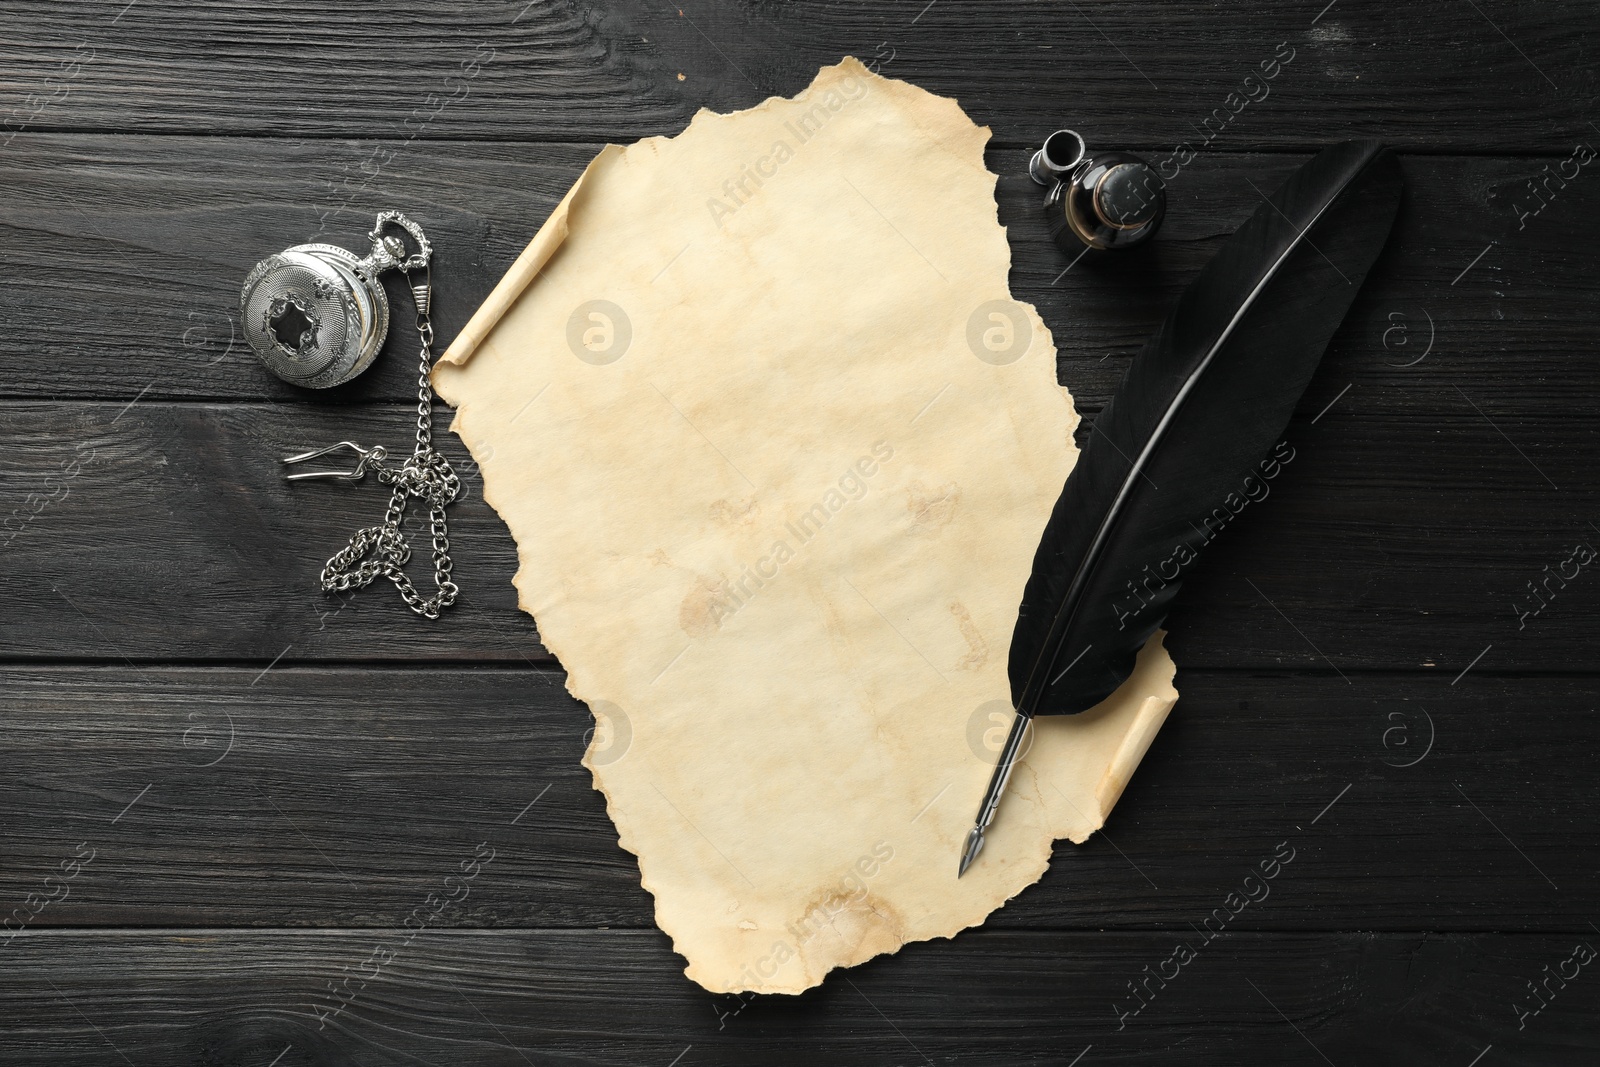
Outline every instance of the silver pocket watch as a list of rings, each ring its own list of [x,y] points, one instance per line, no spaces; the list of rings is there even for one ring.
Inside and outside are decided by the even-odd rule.
[[[416,305],[419,349],[415,445],[410,456],[397,466],[386,448],[346,441],[286,458],[285,465],[298,466],[346,449],[355,454],[355,465],[349,470],[302,470],[286,475],[291,482],[320,480],[361,481],[370,471],[392,491],[383,522],[360,530],[328,560],[318,579],[325,593],[347,592],[387,577],[414,613],[433,620],[454,603],[460,590],[453,580],[446,509],[460,494],[461,483],[445,456],[432,445],[432,399],[431,248],[421,228],[397,210],[378,214],[369,254],[362,258],[339,246],[315,243],[298,245],[260,261],[249,273],[241,289],[243,331],[266,368],[288,382],[310,388],[327,388],[349,381],[370,366],[385,341],[391,312],[379,275],[394,268],[406,273]],[[427,508],[435,591],[426,597],[404,572],[412,550],[402,525],[412,498]],[[400,237],[383,232],[390,224],[405,230],[416,241],[417,251],[409,253]]]
[[[420,227],[399,211],[381,213],[371,233],[371,251],[364,258],[336,245],[317,243],[300,244],[263,259],[248,273],[240,293],[244,336],[267,368],[285,381],[307,388],[328,388],[351,380],[370,366],[384,342],[389,326],[389,303],[379,276],[392,268],[409,274],[427,268],[432,250]],[[401,237],[383,232],[390,224],[405,230],[416,241],[417,251],[408,254]]]

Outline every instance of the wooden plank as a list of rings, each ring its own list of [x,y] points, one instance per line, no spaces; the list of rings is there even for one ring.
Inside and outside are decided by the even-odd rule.
[[[267,399],[317,404],[406,399],[412,389],[412,340],[399,313],[389,347],[375,369],[347,387],[314,396],[279,382],[259,367],[237,330],[237,285],[257,258],[313,236],[357,246],[375,211],[398,204],[426,223],[439,252],[435,306],[440,338],[453,337],[599,146],[276,141],[247,139],[23,135],[0,154],[0,179],[12,192],[0,212],[9,269],[0,309],[12,332],[12,353],[0,397]],[[1310,416],[1349,382],[1348,407],[1376,412],[1456,411],[1464,394],[1531,412],[1569,408],[1574,393],[1600,386],[1600,369],[1571,355],[1590,343],[1589,325],[1600,313],[1600,292],[1586,282],[1600,272],[1600,215],[1581,176],[1534,216],[1527,184],[1550,160],[1409,156],[1403,160],[1410,194],[1389,253],[1353,310],[1304,406]],[[1024,174],[1027,152],[993,150],[1000,214],[1014,249],[1013,285],[1019,297],[1037,304],[1061,351],[1058,373],[1089,413],[1103,404],[1130,358],[1198,270],[1260,201],[1254,188],[1272,189],[1304,156],[1217,154],[1192,163],[1170,183],[1170,218],[1149,254],[1076,264],[1048,242],[1039,213],[1039,190]],[[392,163],[370,178],[357,165],[376,151]],[[390,278],[391,300],[403,310],[411,298]]]
[[[1034,145],[1069,119],[1098,143],[1171,147],[1183,142],[1240,148],[1302,148],[1338,137],[1374,136],[1436,149],[1568,151],[1574,138],[1589,138],[1596,46],[1592,13],[1583,0],[1550,0],[1522,5],[1344,0],[1335,7],[1103,2],[1086,9],[1013,0],[914,0],[866,5],[812,2],[770,11],[723,0],[703,0],[687,8],[625,0],[579,9],[555,0],[413,3],[402,17],[382,8],[281,11],[229,2],[111,5],[89,12],[35,0],[12,4],[0,117],[5,129],[234,133],[301,138],[414,135],[425,139],[621,140],[677,130],[701,104],[726,111],[803,89],[818,68],[851,53],[880,63],[885,72],[955,98],[1009,143]]]
[[[468,498],[452,509],[452,540],[464,602],[434,625],[413,618],[389,587],[325,597],[314,583],[325,559],[359,527],[379,521],[388,492],[374,482],[291,485],[284,480],[280,457],[341,438],[403,447],[411,417],[405,408],[172,403],[11,403],[0,407],[0,453],[10,458],[0,494],[6,568],[0,579],[12,609],[0,616],[0,647],[9,658],[132,660],[457,660],[545,663],[530,619],[517,611],[510,580],[517,567],[514,542],[477,492],[477,475],[453,437],[442,444],[469,482]],[[1320,670],[1427,669],[1449,679],[1494,642],[1482,666],[1490,670],[1588,668],[1600,633],[1600,581],[1572,559],[1578,542],[1600,548],[1600,490],[1592,476],[1600,428],[1569,416],[1507,414],[1496,397],[1473,407],[1458,395],[1452,416],[1346,414],[1337,406],[1313,426],[1301,421],[1289,430],[1295,457],[1224,529],[1193,569],[1171,624],[1178,661],[1188,667],[1288,667]]]
[[[449,919],[460,927],[652,927],[654,908],[579,762],[592,720],[551,672],[291,668],[13,668],[0,672],[0,763],[8,772],[0,797],[0,913],[31,928],[130,926],[396,926],[484,843],[495,858]],[[1593,858],[1600,847],[1600,802],[1591,785],[1594,677],[1469,675],[1461,684],[1415,675],[1298,675],[1197,671],[1179,676],[1180,702],[1105,828],[1084,847],[1061,843],[1050,873],[990,919],[993,929],[1185,928],[1202,922],[1274,851],[1295,854],[1267,895],[1230,923],[1229,930],[1581,931],[1594,913]],[[76,854],[94,856],[63,891],[43,882]],[[981,773],[940,803],[975,805]],[[884,827],[891,844],[915,827]],[[58,897],[41,908],[33,892]]]
[[[407,942],[404,930],[30,933],[7,945],[3,988],[12,1018],[0,1040],[7,1061],[32,1065],[222,1063],[302,1067],[309,1064],[573,1065],[605,1063],[688,1064],[968,1064],[1171,1063],[1174,1048],[1196,1065],[1398,1063],[1469,1064],[1492,1048],[1484,1063],[1591,1065],[1600,1046],[1593,1019],[1600,997],[1592,961],[1597,935],[1228,935],[1204,945],[1192,931],[1138,934],[970,932],[867,964],[797,998],[712,996],[676,974],[682,964],[659,934],[627,931],[557,933],[432,931]],[[1517,1015],[1535,1003],[1527,983],[1544,981],[1551,992],[1538,1014]],[[1186,938],[1193,956],[1179,969],[1172,954]],[[1137,981],[1151,991],[1141,1011],[1130,989]]]

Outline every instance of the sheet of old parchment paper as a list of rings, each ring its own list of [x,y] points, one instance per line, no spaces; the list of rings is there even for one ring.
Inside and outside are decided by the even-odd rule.
[[[837,967],[973,926],[1044,872],[1056,837],[1082,841],[1102,823],[1176,698],[1170,658],[1152,641],[1132,678],[1104,705],[1078,717],[1042,720],[980,859],[958,882],[957,858],[1010,718],[1006,650],[1040,530],[1074,460],[1072,399],[1056,382],[1053,340],[1034,309],[1009,298],[1009,252],[982,152],[988,136],[957,105],[847,60],[821,72],[806,92],[728,116],[701,111],[683,134],[603,150],[445,357],[434,378],[519,549],[519,598],[598,722],[586,762],[691,979],[714,991],[800,992]]]

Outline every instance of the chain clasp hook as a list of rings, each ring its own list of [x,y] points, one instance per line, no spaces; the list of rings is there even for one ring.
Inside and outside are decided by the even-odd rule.
[[[360,457],[351,471],[313,471],[286,474],[286,478],[291,481],[321,479],[329,479],[355,482],[363,479],[368,469],[378,465],[387,457],[387,450],[382,446],[374,446],[368,449],[350,441],[342,441],[334,445],[285,458],[282,462],[287,466],[313,460],[347,447]]]

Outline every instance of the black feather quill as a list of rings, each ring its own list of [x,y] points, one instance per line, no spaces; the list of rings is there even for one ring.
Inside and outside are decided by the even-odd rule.
[[[1246,499],[1246,481],[1282,434],[1325,349],[1388,236],[1399,205],[1402,184],[1394,155],[1374,144],[1351,142],[1330,147],[1301,168],[1238,230],[1181,296],[1174,311],[1132,363],[1112,400],[1102,412],[1044,530],[1013,634],[1009,665],[1014,706],[1027,715],[1081,712],[1102,701],[1130,675],[1137,652],[1164,618],[1187,563],[1234,513],[1227,502]]]
[[[1279,440],[1325,349],[1388,237],[1402,196],[1399,168],[1393,154],[1375,143],[1349,142],[1330,147],[1305,164],[1244,223],[1181,296],[1173,312],[1131,364],[1113,399],[1102,412],[1043,532],[1019,611],[1008,662],[1013,702],[1019,717],[963,857],[962,870],[975,857],[1027,720],[1036,715],[1084,712],[1108,697],[1131,673],[1137,653],[1164,618],[1189,562],[1237,508],[1260,461]]]

